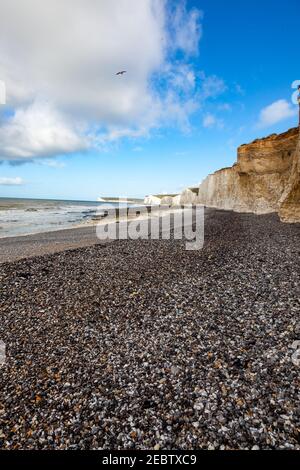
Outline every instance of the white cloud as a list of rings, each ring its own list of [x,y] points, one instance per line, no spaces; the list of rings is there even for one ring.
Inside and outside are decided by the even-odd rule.
[[[245,91],[239,83],[235,83],[234,85],[235,91],[238,95],[243,95],[241,96],[245,95]]]
[[[287,100],[282,99],[275,102],[261,110],[258,123],[258,127],[269,127],[279,122],[295,116],[297,115],[297,109],[290,104]]]
[[[194,91],[196,84],[196,77],[195,72],[191,65],[184,63],[176,63],[172,65],[169,64],[164,72],[168,77],[169,82],[172,87],[177,90],[185,92]]]
[[[62,168],[66,167],[66,164],[63,162],[61,162],[53,158],[54,159],[42,159],[38,162],[42,165],[44,165],[53,168]]]
[[[205,115],[203,119],[203,127],[207,128],[211,128],[216,127],[220,129],[222,129],[224,126],[224,122],[220,119],[219,119],[214,115],[210,113],[209,113]]]
[[[16,186],[25,184],[24,180],[22,178],[18,177],[11,178],[7,177],[0,177],[0,185],[11,186]]]
[[[46,103],[41,103],[37,102],[24,110],[20,108],[0,129],[0,159],[21,161],[31,159],[37,156],[51,156],[59,154],[78,151],[87,148],[87,139],[80,136],[66,119],[50,106]]]
[[[6,104],[6,90],[5,81],[4,83],[1,79],[0,81],[0,105],[2,105]]]
[[[173,34],[171,37],[173,47],[180,49],[188,55],[194,54],[198,54],[198,44],[202,34],[202,27],[200,21],[203,15],[202,12],[197,9],[187,10],[186,1],[176,2],[175,9],[170,12],[173,18],[172,24],[173,28]]]
[[[201,34],[201,13],[198,9],[188,10],[184,1],[177,2],[174,14],[170,15],[171,2],[164,0],[28,0],[0,0],[0,78],[5,81],[7,104],[16,110],[16,114],[0,127],[0,158],[15,160],[54,156],[58,154],[77,151],[88,145],[100,145],[104,142],[126,137],[143,135],[162,122],[166,123],[166,113],[175,111],[176,117],[170,121],[186,125],[190,114],[196,108],[190,97],[181,94],[183,86],[190,92],[195,88],[195,73],[184,61],[178,65],[177,77],[163,76],[162,80],[168,83],[171,93],[166,95],[153,84],[153,77],[167,69],[169,55],[180,49],[187,56],[198,53],[198,45]],[[116,76],[116,72],[123,69],[128,71],[124,76]]]
[[[152,0],[72,0],[27,0],[23,2],[16,0],[0,0],[0,35],[1,41],[0,70],[7,87],[7,99],[10,104],[24,105],[36,98],[37,94],[45,95],[59,107],[68,107],[100,122],[112,124],[122,124],[140,117],[144,106],[149,104],[148,76],[160,66],[164,59],[164,44],[161,40],[165,28],[164,1]],[[115,73],[124,67],[127,71],[126,77],[116,77]]]
[[[203,126],[206,128],[213,127],[216,123],[216,117],[211,114],[209,114],[205,116],[203,120]]]
[[[228,103],[224,103],[220,105],[219,104],[218,108],[220,111],[224,111],[228,112],[232,111],[232,106]]]
[[[210,76],[206,76],[204,72],[203,71],[200,75],[202,79],[202,90],[201,94],[203,99],[215,98],[222,94],[226,91],[227,87],[224,81],[220,78],[214,75]]]
[[[177,95],[171,90],[169,90],[164,101],[164,107],[162,110],[162,117],[166,123],[172,123],[180,128],[184,132],[189,132],[191,127],[189,119],[189,116],[195,112],[199,108],[200,104],[194,97],[186,97],[186,99],[182,101],[178,99]]]
[[[184,132],[189,131],[191,127],[190,122],[190,116],[205,105],[206,101],[217,98],[220,95],[225,92],[227,88],[225,82],[220,78],[214,75],[208,76],[203,72],[197,73],[189,63],[180,63],[176,62],[171,64],[167,64],[164,70],[164,75],[167,79],[166,93],[163,99],[160,103],[161,108],[160,113],[165,122],[174,123]],[[223,126],[223,122],[219,118],[216,122],[219,128]]]

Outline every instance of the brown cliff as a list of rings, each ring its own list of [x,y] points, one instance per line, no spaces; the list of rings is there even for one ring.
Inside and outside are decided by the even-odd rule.
[[[243,212],[253,212],[259,214],[274,212],[278,212],[282,220],[286,222],[300,222],[300,159],[299,128],[294,128],[282,134],[274,134],[266,138],[257,140],[249,144],[239,147],[237,161],[232,167],[220,170],[208,176],[200,186],[197,202],[212,207]]]
[[[300,137],[299,137],[297,146],[296,150],[294,154],[292,166],[289,179],[284,191],[279,201],[279,215],[282,221],[287,222],[300,222]]]
[[[239,212],[249,212],[259,214],[277,212],[283,222],[300,222],[300,142],[299,129],[298,127],[281,134],[273,134],[265,138],[258,139],[249,144],[242,145],[238,149],[237,161],[232,167],[221,169],[208,176],[198,188],[187,188],[179,196],[164,198],[158,196],[154,198],[156,203],[171,205],[194,204],[201,204],[211,207]]]

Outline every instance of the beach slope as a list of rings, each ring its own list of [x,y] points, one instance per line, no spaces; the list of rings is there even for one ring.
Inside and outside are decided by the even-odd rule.
[[[0,369],[1,447],[5,449],[274,449],[299,449],[299,366],[295,358],[295,341],[300,339],[299,316],[299,275],[300,225],[281,224],[276,214],[256,215],[210,210],[206,216],[204,249],[187,252],[183,241],[123,241],[81,248],[0,265],[1,288],[0,309],[1,314],[0,337],[6,345],[6,362]]]

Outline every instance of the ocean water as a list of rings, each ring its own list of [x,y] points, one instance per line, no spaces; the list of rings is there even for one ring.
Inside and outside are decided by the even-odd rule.
[[[102,207],[108,203],[100,202],[55,200],[27,199],[0,198],[0,238],[24,235],[53,231],[67,228],[71,228],[92,220],[95,215],[100,212]],[[120,206],[116,203],[109,203],[110,206]]]

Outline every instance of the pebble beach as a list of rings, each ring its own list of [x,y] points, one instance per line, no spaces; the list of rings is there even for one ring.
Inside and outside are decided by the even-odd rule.
[[[296,352],[300,338],[300,224],[282,224],[275,214],[259,216],[207,209],[205,225],[205,244],[201,251],[186,251],[184,240],[120,241],[105,244],[77,243],[68,251],[66,242],[62,250],[51,249],[51,242],[44,253],[37,242],[36,256],[17,260],[12,256],[0,264],[0,339],[6,346],[6,358],[0,369],[0,445],[2,449],[223,449],[300,449],[300,367]]]

